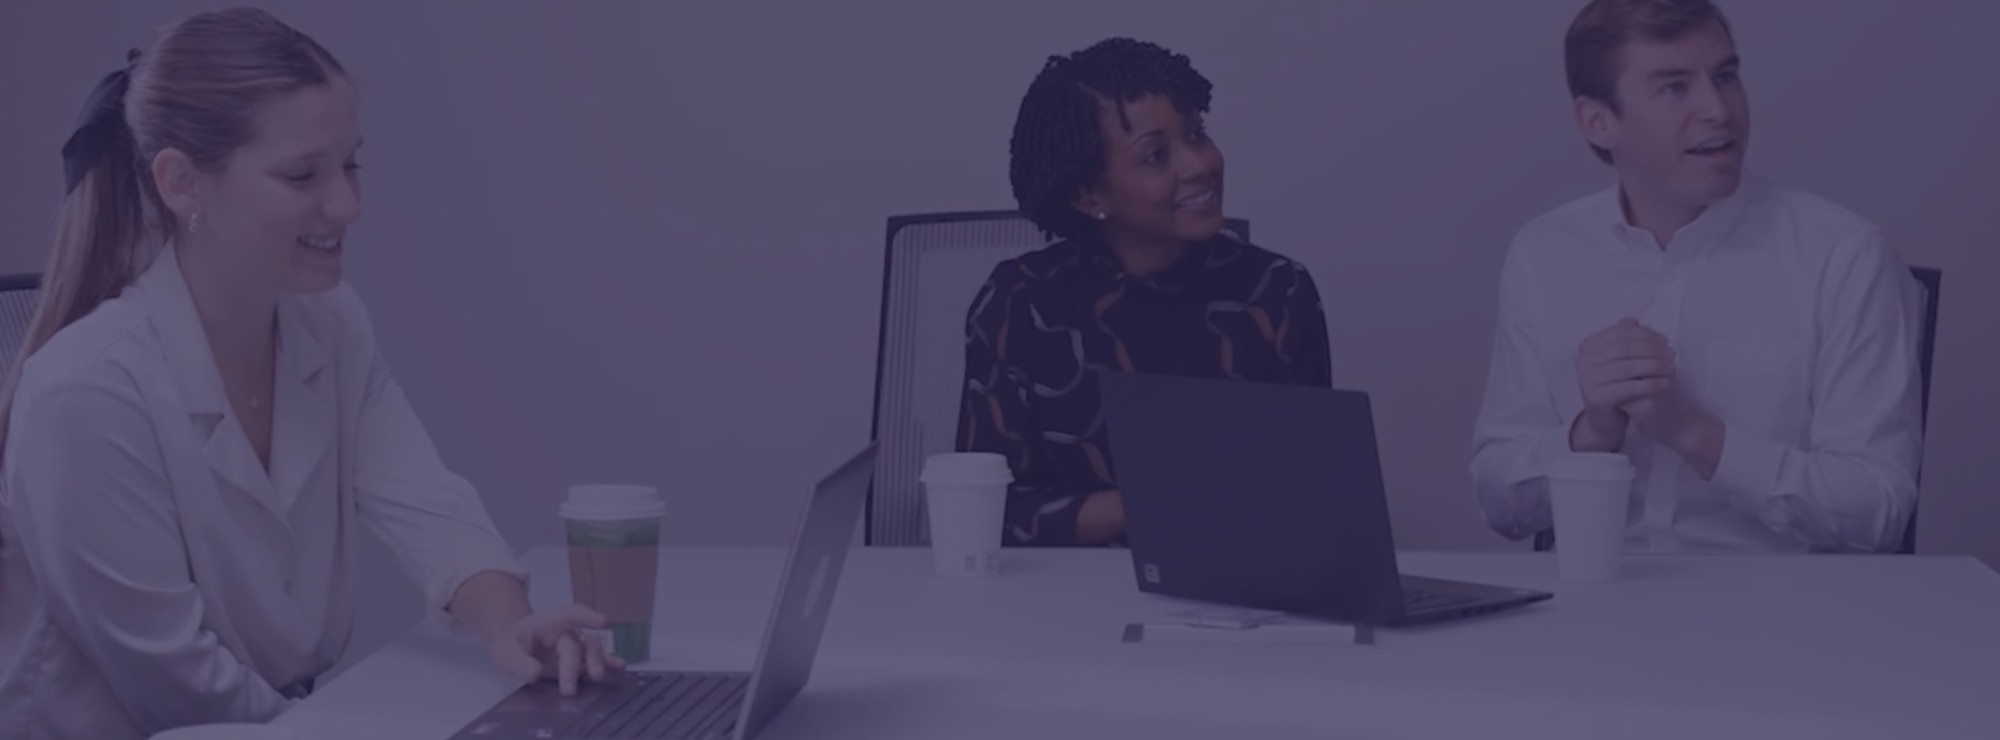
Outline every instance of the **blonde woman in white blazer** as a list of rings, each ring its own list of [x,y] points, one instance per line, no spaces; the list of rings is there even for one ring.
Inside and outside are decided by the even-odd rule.
[[[377,350],[367,311],[340,277],[344,230],[359,217],[355,89],[331,54],[261,10],[199,14],[174,26],[100,84],[64,153],[69,189],[41,305],[4,400],[4,455],[0,461],[0,738],[119,740],[192,724],[269,720],[300,699],[348,646],[358,588],[354,578],[362,531],[379,534],[418,581],[436,618],[485,637],[496,665],[526,680],[552,676],[566,689],[621,666],[585,633],[602,618],[581,608],[531,614],[521,571],[469,484],[446,468]]]

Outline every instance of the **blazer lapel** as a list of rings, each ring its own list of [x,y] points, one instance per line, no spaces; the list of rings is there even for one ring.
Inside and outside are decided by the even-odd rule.
[[[335,438],[336,416],[335,374],[328,370],[330,355],[308,318],[305,307],[293,297],[287,295],[279,304],[280,341],[278,373],[275,391],[271,478],[280,501],[288,508],[294,502],[327,459]]]
[[[211,468],[219,477],[254,499],[281,521],[284,517],[277,504],[270,478],[266,475],[240,425],[222,423],[232,418],[212,352],[172,246],[164,247],[134,285],[140,298],[148,304],[155,330],[159,333],[163,350],[191,424],[206,439],[204,451]]]

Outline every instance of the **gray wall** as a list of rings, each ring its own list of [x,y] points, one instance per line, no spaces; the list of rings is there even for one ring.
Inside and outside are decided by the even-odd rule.
[[[1511,231],[1528,217],[1608,181],[1574,132],[1562,79],[1559,42],[1576,0],[1024,1],[978,4],[875,0],[840,2],[295,2],[264,3],[338,53],[364,86],[366,215],[348,240],[352,281],[372,303],[390,359],[451,463],[479,484],[504,531],[521,547],[553,542],[552,508],[565,485],[583,480],[657,482],[673,495],[672,539],[689,543],[779,543],[805,484],[868,438],[884,218],[896,213],[1009,207],[1005,153],[1014,105],[1044,58],[1116,33],[1156,40],[1189,54],[1218,87],[1212,128],[1231,163],[1230,213],[1252,219],[1260,242],[1308,262],[1327,293],[1338,384],[1375,393],[1399,543],[1410,548],[1514,548],[1483,530],[1467,493],[1468,439],[1487,353],[1496,267]],[[2000,26],[2000,4],[1987,0],[1731,1],[1756,118],[1752,165],[1770,177],[1826,195],[1881,222],[1909,262],[1944,268],[1946,284],[1920,524],[1923,552],[1975,554],[2000,564],[2000,469],[1990,464],[2000,350],[1987,319],[2000,313],[2000,261],[1990,219],[2000,198],[1999,50],[1974,34]],[[213,2],[9,0],[0,18],[0,271],[40,270],[61,185],[57,153],[87,89],[151,28]],[[376,559],[381,595],[369,605],[366,640],[377,641],[415,616],[412,592]]]

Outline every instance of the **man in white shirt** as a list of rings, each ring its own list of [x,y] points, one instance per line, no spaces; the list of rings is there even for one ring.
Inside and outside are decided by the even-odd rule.
[[[1517,541],[1551,528],[1544,474],[1551,460],[1569,451],[1624,452],[1636,467],[1628,524],[1628,549],[1650,552],[1882,552],[1897,548],[1916,502],[1922,414],[1918,351],[1922,290],[1872,223],[1819,197],[1778,187],[1742,173],[1750,115],[1729,25],[1709,0],[1593,0],[1578,16],[1566,39],[1566,59],[1577,121],[1590,146],[1617,173],[1617,185],[1566,204],[1524,225],[1511,244],[1502,269],[1496,336],[1471,468],[1483,517],[1495,531]]]

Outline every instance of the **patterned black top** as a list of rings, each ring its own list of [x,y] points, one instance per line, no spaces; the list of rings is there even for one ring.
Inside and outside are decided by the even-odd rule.
[[[1321,298],[1306,268],[1280,255],[1224,235],[1192,248],[1170,268],[1148,278],[1124,274],[1109,247],[1096,237],[1064,241],[999,264],[970,306],[967,323],[966,376],[957,442],[959,451],[998,452],[1009,458],[1016,482],[1007,500],[1005,542],[1010,545],[1054,546],[1077,545],[1077,512],[1085,496],[1116,487],[1091,370],[1099,369],[1331,387],[1329,345]]]

